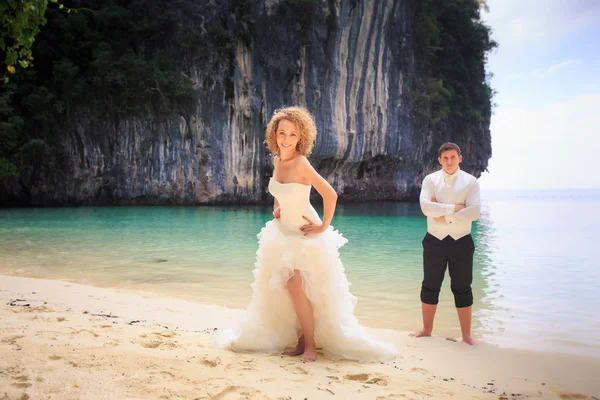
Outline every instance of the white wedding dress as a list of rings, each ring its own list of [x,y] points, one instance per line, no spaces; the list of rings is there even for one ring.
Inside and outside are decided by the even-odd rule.
[[[354,315],[356,299],[349,291],[349,285],[338,251],[348,240],[330,226],[324,233],[304,236],[299,228],[307,222],[303,219],[304,215],[312,221],[321,221],[315,209],[311,206],[309,198],[311,187],[300,183],[279,183],[272,177],[269,184],[269,190],[280,204],[280,218],[269,221],[258,235],[259,245],[255,266],[252,299],[237,327],[220,332],[213,337],[213,345],[235,351],[252,351],[272,353],[282,352],[285,348],[295,346],[301,329],[286,283],[297,268],[302,274],[304,291],[312,304],[315,324],[315,342],[326,357],[333,359],[348,359],[364,361],[390,361],[398,355],[394,346],[375,339],[366,328],[360,325]]]

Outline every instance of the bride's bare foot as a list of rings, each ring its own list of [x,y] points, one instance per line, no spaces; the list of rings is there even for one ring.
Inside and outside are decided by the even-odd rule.
[[[286,349],[283,353],[283,355],[290,356],[298,356],[303,354],[305,350],[304,351],[304,346],[300,347],[298,344],[298,346],[294,348],[290,348]]]
[[[305,346],[304,335],[303,335],[299,338],[297,346],[294,348],[290,348],[286,349],[283,353],[283,355],[290,356],[298,356],[303,354],[305,350]]]
[[[462,341],[470,345],[477,345],[478,343],[470,336],[466,336],[462,338]]]
[[[303,359],[307,361],[315,361],[317,357],[316,347],[312,346],[311,347],[307,347],[304,351],[302,358]]]
[[[421,330],[419,331],[410,333],[409,336],[418,338],[421,337],[430,337],[431,335],[431,331]]]

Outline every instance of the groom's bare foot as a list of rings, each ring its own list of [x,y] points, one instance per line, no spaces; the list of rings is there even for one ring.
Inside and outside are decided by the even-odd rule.
[[[462,339],[462,341],[470,345],[476,345],[478,344],[470,335],[468,336],[464,336]]]
[[[421,330],[419,331],[410,333],[409,336],[418,338],[421,337],[430,337],[431,335],[431,331]]]
[[[311,362],[316,360],[317,356],[316,348],[313,346],[309,347],[307,347],[304,351],[302,358],[303,359],[307,361],[311,361]]]

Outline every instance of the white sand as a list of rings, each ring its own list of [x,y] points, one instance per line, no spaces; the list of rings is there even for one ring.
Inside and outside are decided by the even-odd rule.
[[[417,339],[408,337],[406,332],[378,330],[375,335],[394,342],[403,357],[394,364],[363,364],[351,361],[333,362],[322,357],[315,363],[305,363],[296,358],[257,354],[237,354],[209,347],[210,336],[213,331],[233,324],[242,311],[158,297],[142,293],[128,293],[65,282],[0,275],[0,399],[352,399],[473,399],[478,398],[509,399],[541,398],[554,399],[600,399],[600,383],[594,382],[600,375],[600,360],[561,354],[502,349],[486,344],[470,347],[465,344],[437,337]]]

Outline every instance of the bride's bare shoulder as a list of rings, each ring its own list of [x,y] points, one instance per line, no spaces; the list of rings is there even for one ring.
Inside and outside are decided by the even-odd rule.
[[[306,156],[302,155],[298,155],[295,160],[295,164],[300,165],[310,165],[310,162]]]
[[[302,155],[299,155],[295,161],[296,165],[299,169],[312,169],[312,165],[306,156]]]

